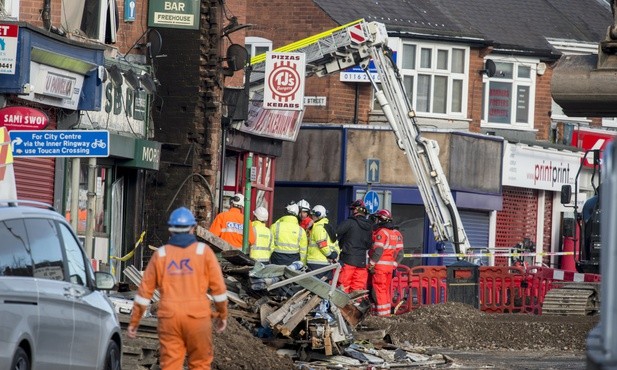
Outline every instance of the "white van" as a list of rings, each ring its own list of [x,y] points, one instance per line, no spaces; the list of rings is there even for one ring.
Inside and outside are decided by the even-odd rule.
[[[115,286],[113,275],[103,272],[94,272],[84,251],[71,227],[61,215],[51,209],[44,209],[26,205],[35,202],[19,201],[0,201],[0,369],[21,370],[121,370],[121,329],[112,304],[103,291],[111,289]]]

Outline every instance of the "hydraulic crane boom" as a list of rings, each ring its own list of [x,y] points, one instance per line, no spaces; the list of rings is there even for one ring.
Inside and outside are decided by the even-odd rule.
[[[417,182],[431,225],[436,241],[453,243],[456,253],[466,253],[470,246],[449,186],[448,182],[438,158],[439,148],[437,142],[423,137],[416,122],[415,113],[406,94],[401,76],[387,44],[388,40],[387,32],[384,24],[376,22],[366,22],[362,21],[329,34],[319,37],[313,42],[294,49],[295,52],[305,52],[307,64],[307,75],[325,76],[350,67],[359,66],[363,68],[374,87],[377,100],[396,137],[399,148],[403,150],[415,175]],[[368,70],[371,59],[377,70],[379,81],[374,80]],[[253,71],[259,71],[262,66],[257,65]]]

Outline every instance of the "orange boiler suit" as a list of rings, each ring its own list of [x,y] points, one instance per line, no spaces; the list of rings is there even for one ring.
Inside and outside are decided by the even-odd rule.
[[[227,211],[218,214],[215,218],[209,230],[211,232],[216,236],[224,240],[234,247],[241,249],[243,242],[243,237],[244,215],[240,209],[235,207],[233,207]],[[253,245],[255,243],[256,239],[255,233],[252,227],[249,227],[249,245]]]
[[[396,228],[380,227],[373,233],[373,247],[368,251],[369,259],[369,272],[371,272],[370,280],[372,303],[372,312],[378,316],[390,316],[391,312],[392,295],[391,288],[393,272],[401,261],[403,256],[403,240],[402,235]]]
[[[226,288],[220,266],[214,252],[203,243],[194,242],[185,247],[168,244],[157,249],[148,264],[134,302],[130,325],[136,328],[152,298],[155,289],[159,289],[160,301],[158,312],[158,333],[160,344],[160,363],[162,370],[182,370],[186,353],[190,370],[209,370],[213,359],[212,326],[212,316],[226,320],[228,315]],[[213,313],[207,292],[211,294],[216,309]]]

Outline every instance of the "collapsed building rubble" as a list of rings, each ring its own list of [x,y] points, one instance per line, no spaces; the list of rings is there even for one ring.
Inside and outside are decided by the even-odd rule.
[[[362,369],[377,366],[381,368],[401,368],[442,365],[449,361],[446,356],[425,354],[418,349],[395,346],[387,341],[387,333],[381,328],[370,329],[362,327],[361,323],[368,314],[369,306],[365,291],[350,295],[337,288],[336,281],[341,266],[334,264],[316,271],[306,272],[298,262],[289,266],[265,265],[254,261],[239,250],[232,247],[203,228],[198,228],[196,235],[221,256],[221,265],[228,290],[230,320],[234,319],[264,343],[278,350],[279,354],[291,357],[296,368],[324,369],[334,365],[340,368]],[[138,341],[125,341],[123,361],[126,368],[137,369],[157,369],[156,309],[159,296],[156,292],[150,309],[139,328]],[[128,325],[128,295],[112,298],[124,326]],[[141,280],[141,273],[132,266],[128,266],[122,273],[134,286],[138,286]],[[333,283],[328,283],[313,276],[329,269],[335,269]]]

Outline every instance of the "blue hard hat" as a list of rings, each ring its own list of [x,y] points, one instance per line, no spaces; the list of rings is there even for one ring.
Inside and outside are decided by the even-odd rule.
[[[168,222],[168,226],[181,226],[188,227],[196,225],[196,221],[193,214],[188,208],[184,207],[180,207],[173,211],[170,215]]]

